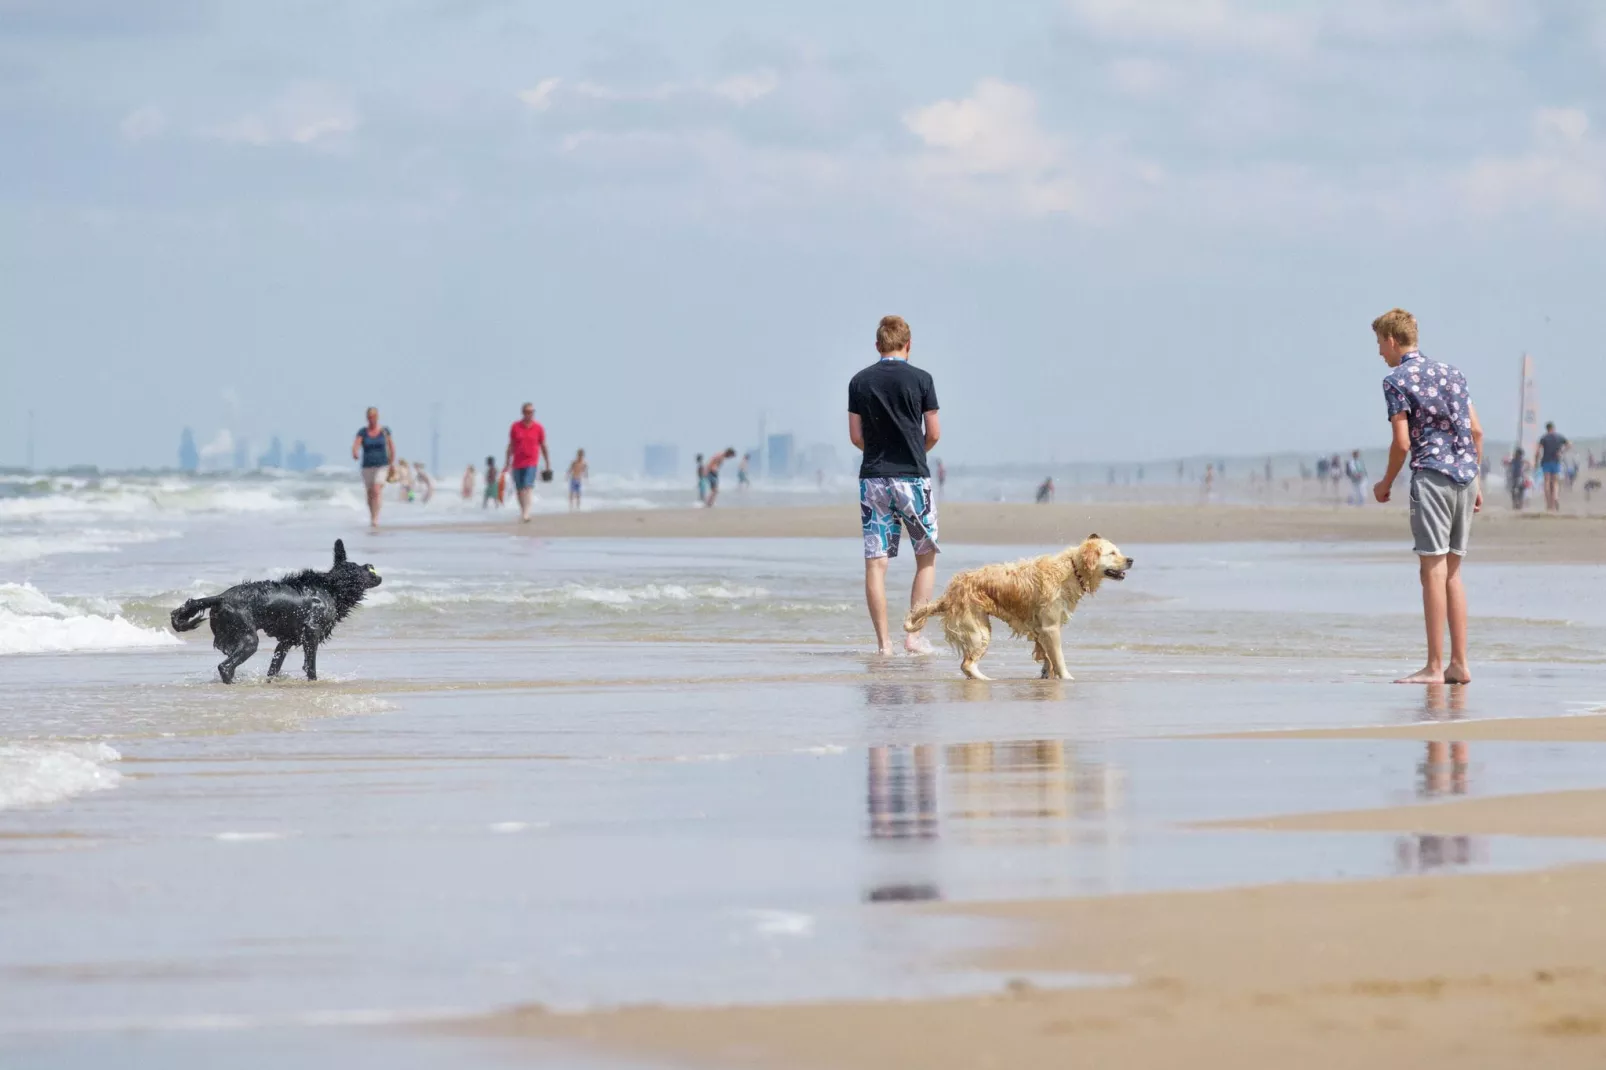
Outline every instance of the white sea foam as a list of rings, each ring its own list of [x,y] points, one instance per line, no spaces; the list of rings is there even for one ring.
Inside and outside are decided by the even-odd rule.
[[[751,922],[753,930],[759,935],[772,936],[806,937],[813,934],[815,920],[811,915],[789,911],[766,909],[756,909],[743,912]]]
[[[441,607],[475,603],[537,606],[554,608],[596,606],[624,609],[659,607],[704,602],[726,604],[763,598],[770,593],[763,587],[720,584],[695,585],[653,584],[625,587],[572,584],[554,588],[486,587],[475,589],[456,587],[400,586],[370,593],[364,601],[368,606]]]
[[[104,530],[91,528],[62,532],[38,531],[33,530],[0,532],[0,563],[13,563],[57,555],[116,552],[126,545],[151,542],[176,537],[176,532],[166,531]]]
[[[0,810],[45,805],[74,796],[116,787],[122,776],[108,765],[121,759],[119,752],[104,743],[0,744]]]
[[[0,655],[11,654],[100,650],[178,645],[182,641],[166,631],[141,627],[118,615],[101,615],[51,599],[30,584],[2,583],[0,587]]]

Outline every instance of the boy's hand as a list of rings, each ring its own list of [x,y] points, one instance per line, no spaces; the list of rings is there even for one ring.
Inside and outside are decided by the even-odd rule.
[[[1390,485],[1380,480],[1373,488],[1374,499],[1380,503],[1387,503],[1390,501],[1391,491]]]

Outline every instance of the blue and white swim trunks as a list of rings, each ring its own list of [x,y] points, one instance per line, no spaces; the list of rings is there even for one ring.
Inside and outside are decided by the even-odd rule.
[[[911,477],[879,477],[860,479],[861,516],[865,559],[894,558],[898,555],[902,528],[907,528],[916,556],[938,552],[938,526],[936,506],[929,478]]]

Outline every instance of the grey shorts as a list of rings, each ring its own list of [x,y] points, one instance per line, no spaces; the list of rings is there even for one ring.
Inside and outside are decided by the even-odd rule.
[[[1418,470],[1413,472],[1410,484],[1410,514],[1415,553],[1423,556],[1466,555],[1477,493],[1476,480],[1462,485],[1442,473],[1431,470]]]
[[[388,464],[378,466],[366,466],[361,469],[363,482],[365,487],[371,489],[377,485],[384,483],[389,470]]]

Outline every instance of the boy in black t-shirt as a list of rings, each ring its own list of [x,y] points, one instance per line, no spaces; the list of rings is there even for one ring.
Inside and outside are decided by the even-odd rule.
[[[857,373],[849,384],[849,434],[853,445],[863,451],[860,478],[862,530],[866,563],[864,591],[880,654],[894,653],[888,634],[885,579],[889,559],[898,555],[902,527],[908,529],[918,564],[911,592],[911,607],[930,601],[934,588],[938,528],[936,506],[926,457],[940,438],[938,404],[932,375],[909,364],[911,328],[900,316],[883,317],[876,334],[879,362]],[[911,653],[931,653],[931,645],[918,632],[907,635],[904,648]]]

